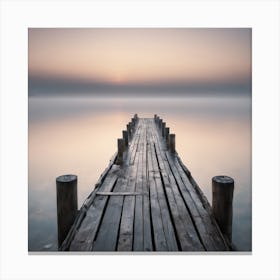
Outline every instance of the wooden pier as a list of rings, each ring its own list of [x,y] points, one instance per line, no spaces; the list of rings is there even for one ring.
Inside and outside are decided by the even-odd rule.
[[[191,175],[190,171],[184,165],[176,152],[175,145],[175,134],[169,134],[170,130],[162,120],[156,115],[152,118],[139,118],[136,114],[123,133],[123,138],[118,139],[118,151],[111,160],[109,165],[101,176],[95,188],[86,200],[77,215],[68,220],[66,234],[64,225],[64,237],[60,235],[59,250],[66,251],[202,251],[230,251],[232,212],[228,214],[225,219],[220,219],[222,226],[217,223],[210,205]],[[233,180],[225,176],[219,176],[215,184],[216,212],[218,216],[222,205],[228,206],[227,212],[232,211]],[[227,194],[227,200],[221,202],[223,193],[219,191],[219,186],[224,183],[230,185],[230,190]],[[66,176],[57,177],[57,191],[59,192],[61,181],[68,181]],[[58,199],[58,209],[63,217],[63,207]],[[58,222],[59,231],[62,226]],[[73,179],[70,174],[69,181]],[[220,196],[218,200],[216,193]],[[68,203],[65,200],[62,204]]]

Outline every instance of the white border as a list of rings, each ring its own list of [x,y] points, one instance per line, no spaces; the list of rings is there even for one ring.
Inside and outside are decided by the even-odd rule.
[[[279,264],[279,99],[279,1],[273,1],[158,1],[101,1],[11,1],[1,1],[1,185],[1,249],[0,270],[1,279],[156,279],[280,279]],[[92,27],[253,27],[253,254],[240,256],[211,255],[207,256],[190,255],[180,256],[105,256],[101,255],[57,256],[28,255],[27,248],[27,76],[27,27]]]

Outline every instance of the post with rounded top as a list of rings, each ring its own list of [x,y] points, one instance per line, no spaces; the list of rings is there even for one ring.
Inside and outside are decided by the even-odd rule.
[[[212,178],[212,204],[213,214],[223,234],[228,240],[231,244],[232,238],[232,220],[233,212],[232,207],[233,197],[234,185],[234,181],[231,177],[225,176],[216,176]]]
[[[118,148],[118,152],[116,162],[117,165],[121,165],[123,163],[123,159],[125,147],[124,140],[123,138],[118,138],[120,139],[117,139]]]
[[[77,175],[63,175],[56,178],[56,184],[57,206],[57,217],[58,239],[58,247],[61,246],[69,231],[71,227],[74,222],[77,212]]]
[[[165,138],[167,147],[169,147],[169,135],[170,131],[169,127],[166,127],[165,130]]]
[[[157,114],[154,114],[154,120],[156,123],[157,118]]]
[[[171,153],[175,153],[175,134],[169,134],[169,148]]]
[[[162,134],[162,137],[165,137],[165,130],[166,124],[164,121],[162,124],[162,132],[161,130]]]
[[[125,130],[122,131],[124,142],[124,144],[127,149],[128,146],[128,132]]]

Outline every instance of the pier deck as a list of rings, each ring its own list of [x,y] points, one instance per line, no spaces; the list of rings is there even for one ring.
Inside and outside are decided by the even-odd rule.
[[[133,135],[129,141],[128,148],[124,150],[122,164],[117,164],[118,159],[116,154],[112,159],[109,166],[102,175],[94,190],[83,204],[75,221],[62,245],[59,250],[80,251],[228,251],[229,247],[212,214],[209,203],[195,182],[187,168],[183,164],[176,152],[170,150],[154,118],[138,118]]]

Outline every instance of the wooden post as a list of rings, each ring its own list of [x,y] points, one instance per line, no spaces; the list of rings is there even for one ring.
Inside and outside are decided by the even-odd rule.
[[[213,214],[221,230],[224,235],[229,241],[231,244],[232,236],[232,214],[233,216],[232,206],[234,186],[234,181],[231,177],[225,176],[216,176],[212,178],[212,204]]]
[[[175,134],[170,134],[169,137],[169,147],[171,152],[174,153],[175,153]]]
[[[58,238],[58,247],[61,246],[69,231],[71,227],[74,222],[77,212],[77,175],[63,175],[56,178],[56,184],[57,206],[57,216]]]
[[[154,114],[154,120],[155,124],[157,124],[158,118],[157,114]]]
[[[124,141],[125,147],[128,147],[128,132],[125,130],[122,131]]]
[[[166,127],[165,130],[165,138],[167,146],[168,148],[169,144],[169,135],[170,131],[169,127]]]
[[[132,131],[133,135],[136,130],[136,119],[132,118],[131,121],[132,126],[131,124]]]
[[[131,139],[131,132],[130,123],[126,125],[128,126],[127,127],[128,139]]]
[[[159,129],[161,132],[162,126],[162,119],[159,119]]]
[[[162,136],[164,139],[165,135],[165,130],[166,124],[164,121],[162,124]]]
[[[134,122],[129,122],[130,132],[130,134],[131,138],[132,138],[134,130],[133,123]]]
[[[118,149],[118,153],[116,163],[117,165],[121,165],[123,162],[123,156],[125,147],[124,140],[123,138],[119,138],[118,140],[117,138]]]

